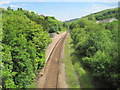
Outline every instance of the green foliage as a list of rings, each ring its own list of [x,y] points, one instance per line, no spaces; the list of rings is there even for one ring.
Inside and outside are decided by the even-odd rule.
[[[120,84],[120,69],[119,71],[120,66],[120,62],[118,59],[118,21],[110,22],[112,23],[100,24],[95,23],[92,21],[90,21],[84,18],[77,20],[73,22],[72,22],[71,26],[72,26],[71,36],[73,40],[73,45],[74,43],[75,50],[79,57],[83,59],[79,61],[85,66],[83,67],[85,67],[91,71],[94,77],[101,81],[103,80],[106,83],[112,87],[120,88],[119,86]]]
[[[4,9],[3,12],[4,13],[6,13],[6,15],[13,13],[14,14],[22,16],[28,16],[26,17],[33,21],[39,25],[43,27],[44,31],[46,31],[50,33],[54,33],[54,32],[58,33],[59,31],[63,31],[67,29],[68,29],[68,27],[67,23],[63,23],[63,22],[57,20],[55,17],[51,16],[38,15],[38,14],[33,12],[32,10],[32,12],[25,10],[24,10],[21,8],[19,8],[15,11],[14,11],[9,7],[8,6],[8,10],[7,13]]]
[[[30,12],[21,8],[19,8],[16,10],[15,11],[9,7],[8,6],[7,10],[0,8],[2,11],[2,18],[3,26],[2,34],[3,32],[2,39],[2,50],[1,54],[3,55],[2,58],[1,66],[2,68],[2,88],[24,88],[29,87],[33,84],[34,87],[33,79],[34,80],[36,73],[42,69],[45,63],[45,50],[47,46],[50,42],[50,37],[49,33],[58,32],[65,30],[69,26],[65,23],[61,23],[63,22],[59,21],[53,17],[41,15],[39,15],[33,12]]]
[[[6,8],[8,9],[6,10],[12,10],[10,6]]]
[[[57,34],[57,32],[65,30],[67,26],[63,26],[63,23],[62,22],[57,20],[56,18],[52,16],[53,17],[49,16],[40,15],[33,13],[35,12],[30,12],[26,10],[22,10],[21,12],[25,14],[23,15],[25,15],[31,20],[37,23],[38,24],[40,24],[43,28],[44,30],[50,33],[52,33],[56,32]],[[19,8],[18,10],[20,11]]]
[[[115,17],[116,18],[118,19],[119,18],[118,15],[118,8],[114,8],[116,9],[110,9],[99,12],[101,13],[96,13],[95,16],[96,20],[101,20]]]
[[[49,36],[48,32],[43,29],[42,25],[35,23],[37,22],[32,21],[25,15],[21,12],[23,10],[21,9],[16,10],[18,11],[7,10],[3,10],[3,15],[2,20],[3,24],[2,47],[3,45],[2,52],[2,75],[2,88],[25,88],[32,83],[36,73],[44,66],[45,62],[45,50],[47,46],[50,42],[51,41]]]
[[[67,79],[67,83],[69,88],[95,88],[95,86],[93,84],[91,75],[84,69],[79,60],[81,59],[80,57],[76,55],[76,51],[73,46],[75,44],[70,43],[72,42],[72,38],[71,40],[70,35],[68,35],[66,41],[64,49],[65,57],[64,55],[65,59],[64,60],[65,64],[65,68]]]
[[[58,31],[62,31],[66,29],[66,26],[63,27],[63,23],[60,21],[59,21],[53,17],[47,16],[45,20],[48,22],[48,29],[49,33],[52,33],[57,32],[58,34]]]
[[[48,28],[48,24],[46,20],[45,21],[45,16],[41,16],[37,14],[33,13],[35,12],[30,12],[26,10],[22,10],[21,12],[25,15],[31,20],[35,22],[36,22],[36,23],[41,25],[45,31],[49,31],[46,29]],[[18,11],[20,12],[19,8]]]
[[[112,9],[109,9],[105,10],[95,13],[88,15],[82,18],[87,18],[89,20],[94,20],[92,21],[97,20],[102,20],[111,18],[115,18],[119,19],[119,15],[120,11],[118,9],[120,8],[116,8]]]
[[[71,41],[70,36],[69,34],[66,40],[66,42],[64,48],[64,55],[65,53],[64,57],[65,69],[65,70],[67,78],[68,89],[69,88],[80,88],[79,82],[77,76],[75,72],[74,66],[72,62],[71,54],[72,52],[70,46],[70,39]]]

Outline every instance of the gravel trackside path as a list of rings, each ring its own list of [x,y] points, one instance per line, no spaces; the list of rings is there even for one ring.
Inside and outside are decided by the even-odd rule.
[[[58,35],[54,37],[52,43],[48,46],[46,54],[47,59],[46,60],[46,65],[40,73],[38,76],[37,81],[37,87],[35,88],[67,88],[67,86],[66,82],[64,66],[61,61],[63,57],[63,46],[68,32],[64,32],[64,33]],[[43,76],[41,76],[41,72],[42,72]]]

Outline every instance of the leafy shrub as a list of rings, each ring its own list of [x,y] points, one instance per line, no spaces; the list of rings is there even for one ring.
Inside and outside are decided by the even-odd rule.
[[[3,26],[2,45],[3,46],[2,53],[3,57],[2,58],[2,83],[3,81],[2,86],[4,88],[24,88],[32,83],[36,73],[44,66],[45,62],[45,50],[47,46],[50,42],[51,41],[49,35],[47,31],[44,31],[42,26],[32,21],[26,16],[21,13],[16,12],[18,11],[8,10],[3,10],[3,20],[2,18]]]
[[[71,25],[75,25],[72,27],[71,36],[72,40],[73,38],[73,43],[76,51],[80,58],[81,56],[82,60],[80,61],[86,68],[90,70],[94,77],[98,78],[98,80],[102,80],[112,87],[120,88],[119,86],[120,84],[120,71],[117,69],[120,68],[120,62],[118,59],[118,21],[116,21],[104,24],[98,24],[83,18],[82,19],[74,21]]]

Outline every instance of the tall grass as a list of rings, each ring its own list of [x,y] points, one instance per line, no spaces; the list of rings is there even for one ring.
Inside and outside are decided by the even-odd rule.
[[[65,72],[66,70],[67,80],[68,88],[94,88],[94,86],[91,79],[92,78],[89,72],[83,68],[80,62],[80,58],[75,54],[75,52],[72,42],[71,44],[72,40],[70,37],[70,35],[68,35],[64,48],[64,56],[65,54],[64,59],[64,61],[66,69]]]
[[[75,55],[73,55],[72,58],[73,64],[75,69],[77,73],[80,84],[81,88],[95,88],[92,81],[92,77],[90,73],[82,67],[82,66],[79,60],[81,59],[79,58]]]
[[[80,87],[76,74],[75,76],[75,72],[74,67],[72,63],[70,54],[71,54],[69,46],[70,37],[68,34],[65,45],[64,46],[64,56],[65,70],[67,78],[68,89],[69,88],[79,88]]]

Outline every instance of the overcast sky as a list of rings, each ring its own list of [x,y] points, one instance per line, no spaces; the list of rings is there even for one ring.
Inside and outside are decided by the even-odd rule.
[[[120,0],[6,0],[8,1],[2,0],[0,3],[1,7],[5,8],[9,6],[14,9],[18,9],[16,8],[20,7],[27,10],[33,11],[39,14],[43,14],[49,16],[55,16],[58,20],[63,21],[76,18],[79,18],[83,16],[88,15],[88,14],[97,12],[102,10],[109,9],[113,8],[118,7],[118,1]]]

